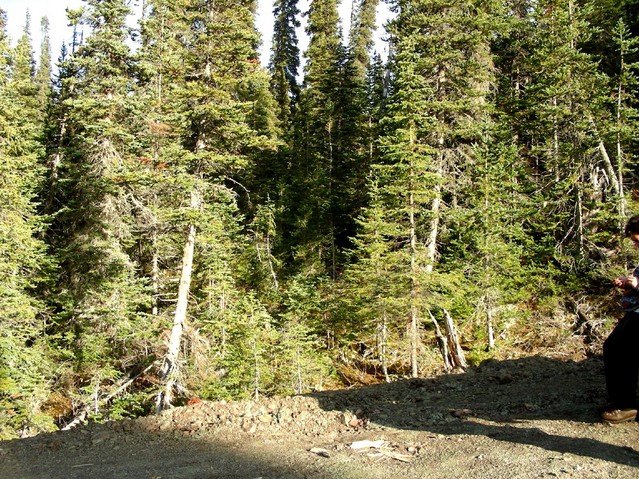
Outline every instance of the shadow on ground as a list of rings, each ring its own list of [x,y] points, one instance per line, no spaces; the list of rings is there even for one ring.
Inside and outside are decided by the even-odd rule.
[[[426,477],[489,479],[496,477],[532,478],[563,474],[561,467],[552,468],[557,455],[572,454],[586,459],[572,462],[575,478],[610,477],[634,478],[639,459],[636,449],[639,427],[637,423],[612,427],[599,424],[596,410],[605,398],[602,364],[598,358],[577,362],[531,357],[507,361],[489,361],[464,373],[286,398],[275,398],[257,403],[230,402],[207,403],[171,410],[169,414],[106,424],[91,424],[67,431],[0,443],[0,479],[290,479],[297,478],[330,479],[422,479]],[[382,462],[349,452],[348,443],[380,436],[405,446],[411,442],[424,444],[424,453],[418,453],[411,465],[396,461]],[[318,445],[331,451],[328,458],[308,451]]]
[[[435,434],[485,436],[499,441],[534,446],[560,453],[567,453],[632,466],[639,466],[639,453],[630,447],[607,442],[606,438],[618,433],[620,428],[632,428],[636,436],[639,427],[636,423],[612,427],[600,424],[597,410],[606,401],[602,361],[597,358],[576,362],[537,357],[519,359],[503,361],[489,361],[464,373],[439,376],[431,379],[416,379],[349,390],[313,394],[324,410],[351,411],[366,422],[388,427],[430,432]]]
[[[283,457],[279,457],[276,447],[265,448],[259,444],[253,446],[245,433],[244,441],[226,437],[186,438],[179,432],[150,432],[136,431],[127,433],[111,431],[103,425],[91,425],[80,429],[41,435],[36,437],[0,443],[0,478],[5,479],[245,479],[269,478],[293,479],[307,476],[306,472],[301,473],[308,465],[296,463],[293,454],[290,461]]]

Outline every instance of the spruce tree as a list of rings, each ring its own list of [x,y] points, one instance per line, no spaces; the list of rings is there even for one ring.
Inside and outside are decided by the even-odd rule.
[[[74,365],[84,399],[88,402],[88,396],[100,404],[121,377],[136,374],[146,363],[149,326],[146,315],[149,301],[133,255],[137,238],[133,212],[137,193],[130,177],[138,162],[134,155],[136,143],[131,122],[136,109],[132,71],[133,57],[126,43],[130,33],[125,21],[130,12],[125,2],[118,0],[101,1],[88,0],[80,21],[91,30],[84,44],[75,46],[75,50],[63,66],[60,90],[61,146],[55,173],[58,179],[56,195],[61,204],[48,239],[56,249],[62,272],[58,286],[64,312],[60,314],[69,328],[66,332],[74,358]]]
[[[592,29],[587,20],[588,8],[567,0],[558,4],[545,2],[535,3],[526,18],[537,27],[521,40],[522,55],[518,57],[512,69],[520,73],[520,87],[516,93],[511,121],[522,155],[528,158],[540,196],[534,200],[542,205],[541,216],[534,220],[538,229],[535,234],[554,239],[553,250],[541,253],[554,258],[564,272],[577,270],[602,253],[600,249],[607,241],[596,234],[602,225],[619,224],[615,206],[620,204],[621,185],[617,182],[609,148],[604,142],[610,116],[603,93],[606,89],[606,78],[598,72],[596,60],[584,51],[583,44],[589,40]],[[613,202],[605,201],[609,194],[616,198]]]
[[[402,369],[402,364],[390,364],[390,358],[397,355],[397,350],[402,341],[404,325],[401,319],[405,314],[405,302],[401,299],[409,288],[402,272],[403,266],[403,256],[397,249],[393,239],[399,236],[398,224],[393,219],[393,210],[389,208],[388,198],[384,196],[379,186],[380,179],[379,175],[372,175],[368,188],[371,200],[358,220],[359,230],[354,242],[354,262],[346,269],[344,281],[346,293],[342,299],[345,304],[345,310],[353,312],[353,325],[345,324],[346,328],[359,331],[354,341],[365,344],[375,355],[375,360],[382,371],[386,380],[390,381],[389,370],[392,365],[397,369]]]
[[[53,371],[45,334],[47,327],[44,306],[37,298],[38,289],[46,278],[49,263],[44,245],[37,237],[42,224],[36,214],[34,198],[41,181],[41,171],[38,166],[38,159],[42,152],[40,137],[43,106],[38,100],[38,88],[34,78],[34,61],[29,29],[29,18],[14,50],[10,49],[5,28],[6,16],[0,8],[0,184],[0,308],[2,312],[2,324],[0,328],[0,427],[0,438],[6,439],[20,434],[28,435],[53,428],[52,420],[43,414],[43,404],[50,393],[49,386]]]
[[[453,4],[426,0],[394,3],[397,17],[390,25],[393,54],[391,68],[393,79],[392,89],[383,123],[384,131],[381,144],[382,157],[373,167],[374,179],[379,189],[377,204],[382,211],[371,218],[383,218],[385,240],[392,245],[382,258],[375,260],[377,272],[383,264],[398,265],[392,271],[396,303],[402,312],[392,320],[395,329],[401,316],[410,317],[407,340],[411,375],[419,374],[419,352],[421,348],[421,331],[437,314],[455,303],[449,299],[454,294],[440,247],[443,209],[448,204],[463,207],[467,193],[475,188],[476,176],[473,166],[481,156],[480,151],[492,142],[487,133],[491,130],[490,107],[488,92],[492,70],[490,47],[498,4]],[[364,236],[358,241],[369,248],[374,244]],[[445,215],[452,220],[454,212]]]
[[[293,232],[298,261],[327,272],[334,276],[336,272],[338,257],[336,238],[337,211],[335,201],[338,193],[335,189],[336,168],[341,161],[342,152],[339,141],[341,124],[338,109],[339,87],[337,81],[344,56],[344,51],[341,42],[337,2],[333,0],[314,0],[310,6],[306,31],[309,36],[309,47],[305,54],[307,58],[303,88],[297,113],[296,124],[294,160],[286,204],[294,218]]]
[[[424,235],[418,230],[418,220],[429,208],[429,204],[438,199],[432,196],[439,189],[435,151],[430,145],[428,136],[434,125],[433,114],[426,107],[432,89],[421,75],[423,61],[427,61],[420,56],[415,37],[398,33],[399,29],[416,17],[408,10],[414,5],[405,4],[396,21],[396,53],[394,57],[394,90],[389,102],[386,120],[386,132],[382,144],[383,159],[373,167],[373,178],[379,186],[378,201],[382,210],[369,218],[379,217],[390,225],[375,228],[385,241],[391,245],[382,256],[378,257],[373,265],[378,272],[381,264],[400,265],[390,270],[397,275],[388,281],[395,285],[395,301],[405,298],[399,307],[400,312],[391,320],[396,328],[398,318],[409,315],[409,357],[410,369],[413,376],[418,374],[417,356],[419,301],[421,297],[422,272],[425,261]],[[385,312],[380,311],[379,315],[387,321]]]
[[[296,30],[300,26],[298,0],[277,0],[274,5],[273,13],[275,17],[269,70],[271,75],[271,89],[279,108],[278,116],[285,128],[289,128],[289,124],[299,97],[300,89],[298,83],[300,60],[300,54]]]
[[[342,45],[341,30],[336,2],[332,0],[318,0],[311,3],[308,15],[307,33],[309,37],[304,81],[295,123],[295,136],[287,194],[283,203],[293,220],[292,224],[284,225],[286,230],[291,232],[291,250],[296,250],[297,266],[310,267],[324,271],[336,280],[346,263],[345,251],[351,244],[350,239],[355,233],[355,218],[367,201],[365,184],[370,153],[369,119],[366,112],[368,106],[367,89],[367,69],[370,62],[369,51],[375,20],[375,2],[364,2],[358,6],[351,35],[352,44],[348,48]],[[313,195],[298,195],[311,190]]]
[[[361,81],[365,80],[371,61],[371,52],[373,45],[373,36],[376,26],[376,9],[380,0],[361,0],[355,4],[352,16],[353,20],[350,31],[349,40],[349,48],[357,78]]]
[[[239,321],[249,312],[263,309],[257,301],[243,301],[238,286],[241,253],[244,247],[252,247],[241,236],[239,206],[248,205],[247,214],[253,215],[251,203],[237,199],[247,194],[245,180],[254,178],[255,162],[275,147],[274,105],[266,76],[257,59],[258,36],[253,24],[255,4],[232,2],[221,4],[204,1],[193,1],[178,5],[158,0],[150,3],[143,30],[142,69],[145,85],[145,110],[150,121],[145,129],[142,157],[149,159],[148,169],[156,176],[152,181],[153,188],[144,197],[157,225],[148,231],[148,238],[155,238],[148,246],[157,298],[175,297],[175,301],[158,301],[159,324],[170,330],[165,346],[158,351],[163,358],[159,373],[162,383],[156,402],[160,410],[174,402],[181,388],[198,389],[206,396],[221,393],[226,387],[216,383],[216,368],[226,368],[229,361],[238,368],[238,375],[229,375],[226,379],[235,385],[252,383],[256,371],[250,367],[256,356],[233,353],[247,335],[255,339],[253,353],[269,349],[268,338],[260,333],[269,323]],[[180,271],[179,288],[175,289],[175,270]],[[182,356],[184,344],[189,344],[189,356]],[[245,383],[240,369],[253,378]],[[210,351],[205,344],[217,344]]]
[[[354,5],[349,42],[340,68],[338,87],[336,91],[336,113],[339,127],[336,133],[339,155],[336,156],[332,202],[335,219],[335,236],[337,247],[343,250],[351,246],[350,238],[355,234],[356,228],[355,220],[367,203],[368,199],[366,184],[375,152],[373,147],[379,119],[374,117],[374,108],[380,108],[381,97],[375,95],[369,84],[369,74],[374,74],[371,60],[376,17],[375,13],[378,2],[365,0]],[[341,269],[346,259],[342,257],[338,263]]]
[[[612,137],[607,144],[613,144],[614,158],[614,171],[609,172],[614,176],[616,174],[618,187],[617,196],[620,227],[627,214],[627,201],[625,188],[628,182],[628,177],[633,175],[637,170],[631,166],[638,152],[634,134],[636,130],[639,114],[633,92],[636,92],[639,82],[636,71],[638,65],[636,56],[639,51],[639,37],[631,35],[630,31],[622,19],[619,19],[612,31],[613,41],[616,48],[615,55],[617,66],[616,74],[612,76],[614,91],[612,95],[615,100],[613,110],[613,126],[610,130]]]
[[[47,105],[48,103],[51,92],[52,84],[52,73],[51,48],[49,34],[49,22],[46,16],[41,19],[41,28],[42,40],[40,46],[40,56],[34,80],[39,89],[39,105]]]
[[[274,3],[274,19],[271,55],[268,67],[270,78],[270,89],[276,105],[276,112],[281,132],[282,142],[274,153],[266,156],[254,169],[255,179],[250,182],[252,191],[259,196],[257,201],[275,205],[276,210],[285,211],[284,199],[293,174],[290,165],[295,154],[293,148],[293,120],[299,103],[300,89],[299,80],[300,54],[296,29],[300,26],[298,0],[279,0]],[[275,218],[279,230],[284,229],[289,220],[286,216]],[[273,251],[278,250],[278,245],[273,242]]]

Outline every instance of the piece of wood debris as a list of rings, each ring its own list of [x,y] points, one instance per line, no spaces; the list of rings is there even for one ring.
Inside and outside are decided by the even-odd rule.
[[[388,450],[380,450],[380,452],[372,453],[368,454],[369,457],[386,457],[394,459],[403,462],[411,462],[416,458],[411,455],[401,454],[394,451]]]
[[[375,441],[369,440],[363,440],[357,441],[352,443],[350,447],[356,450],[369,448],[373,448],[378,449],[384,446],[385,442],[384,440],[379,440]]]
[[[313,453],[326,458],[330,457],[330,452],[327,450],[322,448],[316,447],[309,449],[309,452]]]

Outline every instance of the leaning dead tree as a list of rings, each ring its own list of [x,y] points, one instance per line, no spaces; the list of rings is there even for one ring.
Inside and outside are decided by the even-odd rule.
[[[192,274],[196,234],[196,226],[192,222],[187,229],[187,236],[183,254],[181,276],[178,289],[178,295],[171,334],[169,340],[167,350],[160,369],[160,376],[163,386],[157,397],[156,406],[158,411],[170,408],[173,392],[179,372],[178,362],[181,342],[186,320],[189,293]],[[201,196],[195,187],[191,194],[190,208],[194,210],[199,209],[201,202]]]

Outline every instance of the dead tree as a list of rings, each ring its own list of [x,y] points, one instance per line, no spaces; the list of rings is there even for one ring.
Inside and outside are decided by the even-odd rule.
[[[168,409],[171,404],[173,390],[176,384],[176,379],[179,373],[178,362],[181,342],[186,320],[189,293],[192,274],[196,234],[196,224],[190,223],[187,229],[187,236],[183,254],[181,276],[178,291],[178,295],[173,324],[167,350],[160,371],[160,379],[165,385],[158,395],[156,405],[158,410]],[[191,194],[191,201],[190,206],[194,211],[200,208],[201,200],[199,192],[195,188]]]

